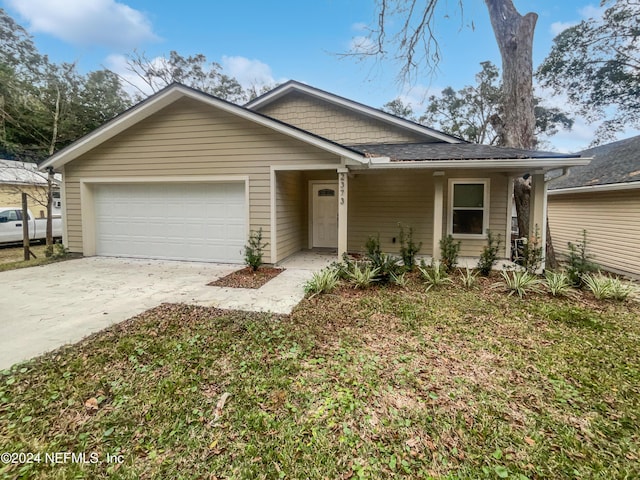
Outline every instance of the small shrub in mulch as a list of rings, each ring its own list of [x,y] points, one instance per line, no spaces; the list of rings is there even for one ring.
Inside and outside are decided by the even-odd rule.
[[[274,277],[281,273],[285,269],[270,267],[261,267],[255,271],[250,267],[247,267],[207,284],[213,286],[237,288],[247,288],[256,289],[261,287]]]

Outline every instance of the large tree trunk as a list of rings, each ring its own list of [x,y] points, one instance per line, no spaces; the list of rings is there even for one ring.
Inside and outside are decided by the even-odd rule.
[[[551,235],[549,222],[547,217],[546,240],[546,248],[545,267],[554,270],[558,268],[559,264],[556,258]]]
[[[518,230],[520,238],[528,238],[530,203],[530,198],[531,186],[529,180],[521,177],[515,179],[514,184],[514,197],[517,214]]]
[[[518,13],[511,0],[485,0],[502,59],[503,93],[503,108],[501,113],[500,144],[509,147],[525,149],[532,149],[536,147],[533,95],[533,38],[538,15],[531,12],[523,16]],[[530,183],[523,178],[517,178],[514,183],[514,193],[518,220],[519,236],[529,238],[529,209]],[[546,262],[550,265],[556,265],[556,261],[550,235],[547,228],[547,248],[545,254]]]
[[[523,16],[517,12],[511,0],[485,0],[489,12],[492,25],[502,58],[502,67],[504,106],[502,113],[503,119],[502,144],[509,147],[527,149],[535,148],[535,137],[534,132],[535,122],[533,102],[533,67],[532,52],[534,31],[538,16],[534,13],[529,13]]]

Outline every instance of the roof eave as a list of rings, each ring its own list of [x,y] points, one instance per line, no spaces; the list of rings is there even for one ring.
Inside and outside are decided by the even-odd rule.
[[[580,193],[607,192],[640,189],[640,181],[633,182],[628,182],[612,184],[595,185],[549,189],[548,194],[553,195],[573,194]]]
[[[434,170],[455,168],[456,169],[498,169],[503,168],[521,170],[527,170],[536,169],[549,170],[566,167],[587,165],[591,159],[573,158],[553,158],[498,159],[475,159],[453,160],[390,161],[380,162],[370,162],[369,168],[374,169],[430,169]]]
[[[354,151],[323,139],[251,111],[247,109],[215,98],[180,85],[173,85],[151,97],[137,106],[108,122],[81,139],[55,154],[38,166],[39,170],[43,171],[50,167],[58,168],[75,159],[141,121],[182,98],[191,98],[211,105],[238,116],[298,139],[333,154],[361,163],[366,163],[365,157]]]

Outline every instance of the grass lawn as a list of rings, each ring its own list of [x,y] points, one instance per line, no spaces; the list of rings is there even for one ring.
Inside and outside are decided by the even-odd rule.
[[[108,478],[135,479],[204,478],[289,479],[407,478],[522,479],[555,478],[640,479],[640,303],[595,302],[587,293],[575,299],[554,299],[541,294],[521,299],[490,288],[485,281],[480,289],[467,291],[458,284],[424,292],[424,286],[394,287],[358,291],[349,288],[303,301],[291,316],[272,316],[181,305],[163,305],[75,345],[4,372],[0,377],[0,452],[41,453],[40,463],[0,464],[0,478]],[[86,463],[53,463],[44,456],[56,452],[84,453]],[[216,408],[224,393],[231,394],[222,408]],[[123,461],[106,463],[107,453]]]
[[[51,258],[46,258],[45,253],[46,245],[42,244],[32,244],[30,248],[37,258],[32,258],[28,261],[24,261],[24,251],[22,245],[18,246],[0,246],[0,272],[10,270],[46,264],[58,260]]]

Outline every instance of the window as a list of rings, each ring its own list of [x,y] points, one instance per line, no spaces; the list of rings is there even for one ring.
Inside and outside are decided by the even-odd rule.
[[[318,191],[318,195],[319,197],[330,196],[332,197],[335,196],[335,190],[331,189],[322,189]]]
[[[468,236],[484,236],[488,227],[489,205],[489,179],[457,179],[449,181],[450,199],[449,233],[455,236],[465,237]]]
[[[6,221],[16,221],[20,220],[22,216],[21,213],[16,210],[8,210],[10,211],[5,211],[2,216],[6,216],[8,220]]]

